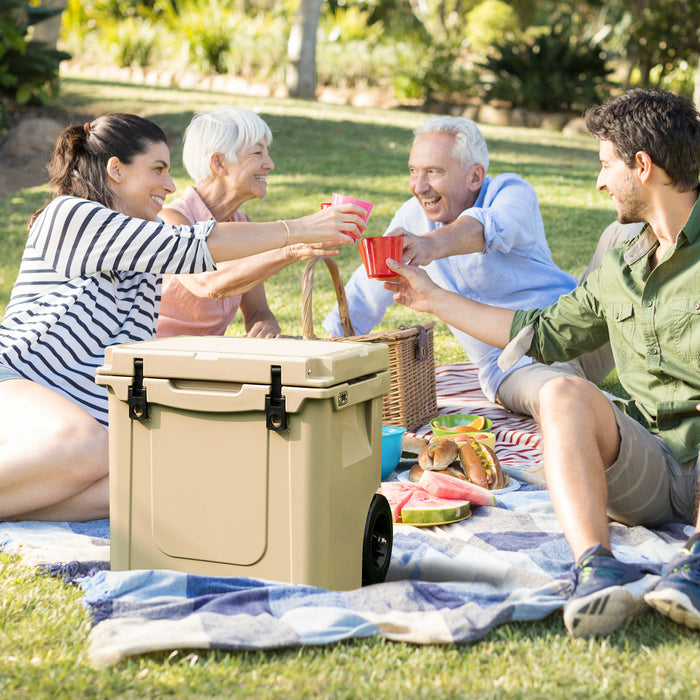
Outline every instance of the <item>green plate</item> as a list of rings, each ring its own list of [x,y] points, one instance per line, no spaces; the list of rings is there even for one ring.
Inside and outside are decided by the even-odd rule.
[[[462,521],[468,518],[473,514],[471,510],[466,513],[466,514],[459,518],[455,519],[436,522],[422,523],[392,523],[395,525],[403,525],[413,527],[429,527],[447,525]]]
[[[460,431],[454,431],[454,427],[462,425],[468,425],[478,418],[479,416],[472,414],[451,414],[434,417],[430,422],[431,428],[435,436],[444,436],[453,434],[455,432],[462,432]],[[490,432],[492,425],[492,421],[488,418],[484,417],[485,425],[479,432]],[[444,429],[437,427],[439,423]]]

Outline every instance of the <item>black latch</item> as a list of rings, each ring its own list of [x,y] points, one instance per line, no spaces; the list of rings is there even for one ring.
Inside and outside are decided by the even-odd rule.
[[[288,419],[286,409],[286,399],[282,394],[281,371],[281,366],[275,365],[271,365],[271,388],[270,393],[266,395],[265,401],[266,423],[267,429],[279,432],[284,431],[288,429]]]
[[[148,419],[150,412],[147,400],[147,391],[143,384],[143,358],[134,358],[134,380],[132,385],[128,389],[129,418],[133,420],[143,421]]]

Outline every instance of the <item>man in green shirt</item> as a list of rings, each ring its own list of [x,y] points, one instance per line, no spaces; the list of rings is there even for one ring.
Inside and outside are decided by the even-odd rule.
[[[698,517],[698,482],[700,470],[700,201],[700,114],[691,101],[664,91],[636,89],[588,110],[585,118],[589,132],[598,138],[601,168],[596,187],[610,194],[620,223],[645,222],[638,236],[610,250],[586,282],[544,310],[516,311],[484,305],[438,288],[423,271],[404,265],[389,263],[402,278],[385,284],[397,302],[433,315],[488,344],[506,348],[501,357],[504,364],[526,353],[542,363],[567,360],[610,341],[620,382],[631,398],[613,401],[585,378],[565,377],[547,382],[540,391],[540,419],[545,473],[554,509],[575,557],[573,592],[564,607],[564,621],[572,636],[607,634],[650,606],[693,629],[700,629],[700,523]],[[616,560],[611,551],[608,517],[629,525],[655,526],[676,521],[695,525],[695,533],[671,562],[652,591],[641,568]]]

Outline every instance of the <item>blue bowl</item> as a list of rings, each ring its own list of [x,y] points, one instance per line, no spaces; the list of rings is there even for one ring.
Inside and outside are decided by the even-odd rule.
[[[401,457],[402,449],[402,439],[406,429],[402,427],[388,426],[382,426],[381,476],[382,480],[387,479],[397,466]]]

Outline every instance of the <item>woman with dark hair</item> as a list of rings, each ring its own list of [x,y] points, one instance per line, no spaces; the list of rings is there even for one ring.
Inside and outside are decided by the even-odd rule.
[[[163,273],[194,273],[215,269],[216,262],[255,254],[292,243],[324,243],[337,246],[352,241],[342,230],[360,233],[364,228],[360,207],[345,206],[326,209],[300,219],[266,223],[206,221],[189,226],[172,226],[157,219],[166,197],[174,191],[166,136],[156,124],[135,115],[112,113],[80,126],[70,126],[59,136],[49,169],[54,199],[31,218],[28,238],[15,285],[0,330],[0,520],[83,520],[108,517],[107,391],[94,383],[96,369],[103,364],[106,346],[149,339],[154,337]]]

